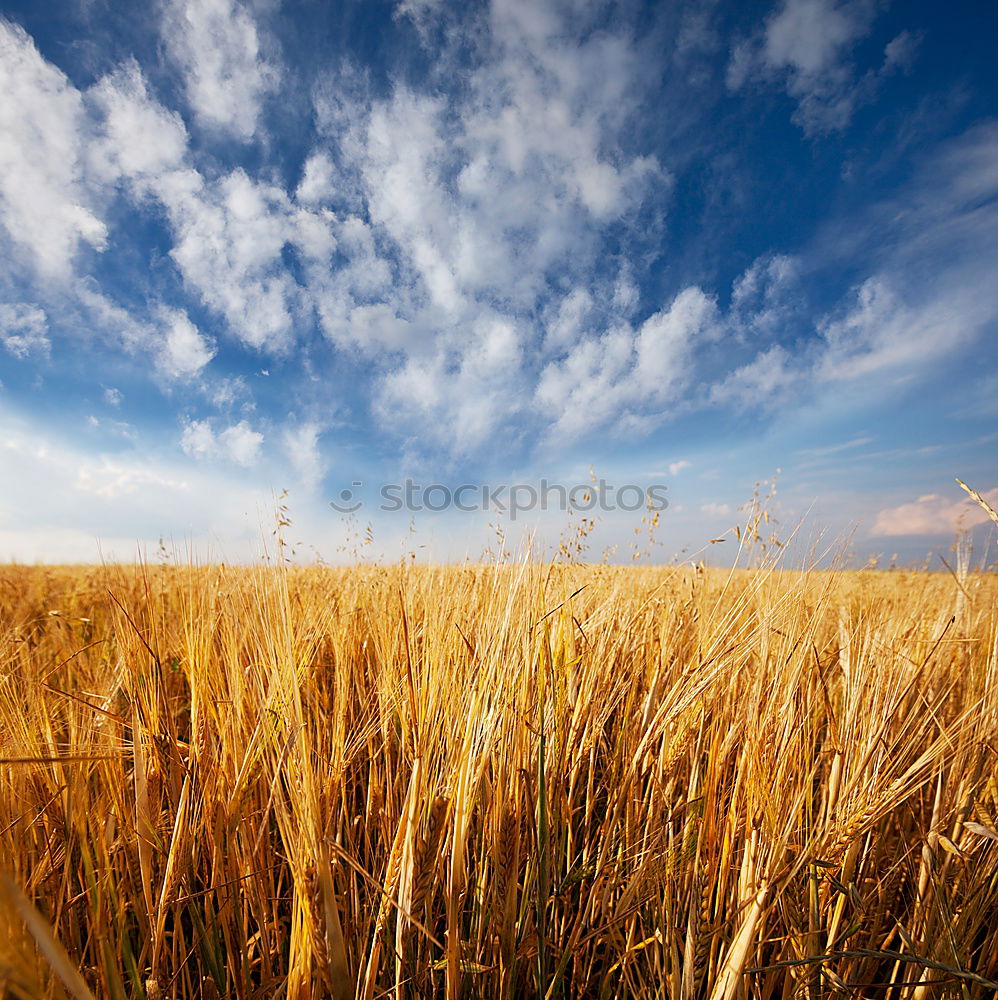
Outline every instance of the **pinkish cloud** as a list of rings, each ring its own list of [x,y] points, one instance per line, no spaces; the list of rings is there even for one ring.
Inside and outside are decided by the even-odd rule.
[[[937,494],[930,494],[918,498],[913,502],[882,510],[878,514],[871,532],[875,536],[932,536],[953,534],[959,527],[970,528],[988,521],[988,516],[980,506],[969,499],[950,499]],[[981,494],[994,507],[998,507],[998,486]]]

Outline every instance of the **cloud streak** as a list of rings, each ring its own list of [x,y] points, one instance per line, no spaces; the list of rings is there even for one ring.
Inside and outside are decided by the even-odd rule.
[[[950,537],[961,529],[966,530],[989,522],[988,516],[978,505],[967,499],[950,499],[937,494],[927,494],[914,501],[882,510],[878,513],[870,533],[878,537],[903,537],[907,536]],[[993,506],[998,506],[998,487],[981,494]]]

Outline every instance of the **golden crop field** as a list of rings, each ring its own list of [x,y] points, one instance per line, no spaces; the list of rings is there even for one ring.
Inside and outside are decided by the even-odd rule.
[[[984,574],[843,573],[561,566],[526,562],[504,566],[304,568],[0,568],[0,994],[12,997],[645,997],[650,998],[993,997],[998,977],[998,583]]]

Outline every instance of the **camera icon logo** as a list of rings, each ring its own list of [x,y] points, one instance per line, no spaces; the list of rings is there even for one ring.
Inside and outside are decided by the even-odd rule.
[[[329,506],[340,513],[346,514],[353,513],[360,509],[363,505],[362,501],[356,498],[356,495],[352,489],[348,488],[344,488],[338,495],[337,499],[329,501]],[[351,485],[358,488],[363,486],[363,481],[353,481]]]

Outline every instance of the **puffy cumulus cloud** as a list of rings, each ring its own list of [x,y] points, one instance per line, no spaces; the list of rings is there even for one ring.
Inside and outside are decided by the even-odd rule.
[[[196,375],[209,363],[214,355],[214,349],[209,340],[202,335],[183,310],[166,308],[161,309],[160,318],[165,330],[165,339],[159,362],[161,369],[167,375],[175,378]]]
[[[631,150],[627,134],[645,94],[636,72],[635,41],[627,32],[592,31],[599,17],[572,6],[499,3],[447,28],[448,45],[435,54],[441,80],[452,74],[471,49],[475,57],[463,88],[396,86],[388,97],[373,98],[354,74],[329,79],[316,95],[316,115],[325,138],[307,159],[296,194],[299,204],[350,206],[335,233],[345,266],[309,276],[323,330],[339,345],[382,357],[388,369],[379,381],[375,409],[393,423],[403,414],[431,439],[460,441],[468,448],[529,406],[535,372],[585,324],[588,332],[628,320],[639,304],[632,283],[623,279],[592,309],[593,295],[606,291],[605,264],[598,255],[609,227],[622,226],[640,240],[639,215],[646,198],[668,189],[670,177],[656,160]],[[434,18],[450,19],[450,9],[411,3],[397,10],[427,30]],[[444,392],[424,384],[430,376],[446,380]]]
[[[252,467],[258,462],[264,438],[263,434],[253,430],[245,420],[216,432],[210,420],[193,420],[185,424],[181,437],[181,449],[190,456],[202,460],[224,459],[245,467]]]
[[[61,71],[44,59],[23,29],[0,18],[0,171],[0,221],[13,244],[26,250],[38,271],[47,279],[66,279],[72,274],[73,260],[82,245],[102,250],[107,242],[107,226],[98,216],[93,194],[87,188],[84,177],[87,119],[82,97]]]
[[[311,309],[284,258],[285,248],[295,248],[305,260],[326,264],[336,247],[330,214],[298,206],[280,186],[255,180],[239,167],[208,180],[192,164],[187,133],[182,121],[153,98],[138,67],[132,63],[101,80],[90,93],[100,116],[99,135],[93,144],[92,159],[101,176],[118,182],[136,198],[155,200],[164,212],[174,240],[170,254],[185,282],[211,310],[222,316],[233,335],[251,347],[285,351],[292,345],[294,321]]]
[[[842,3],[835,0],[784,0],[782,6],[767,22],[763,41],[764,57],[767,63],[775,68],[789,67],[802,74],[817,75],[837,64],[843,49],[865,35],[869,29],[875,8],[875,3],[864,0]]]
[[[163,107],[150,95],[145,78],[136,62],[131,60],[96,83],[86,95],[95,113],[96,123],[93,137],[88,150],[91,169],[101,181],[127,180],[142,193],[146,193],[169,172],[181,168],[188,152],[188,134],[180,115]]]
[[[120,336],[128,349],[159,349],[155,316],[130,314],[74,268],[74,258],[81,243],[104,248],[109,235],[95,208],[116,189],[140,209],[151,204],[165,218],[174,241],[170,253],[184,281],[206,306],[223,318],[233,335],[251,347],[285,351],[291,346],[295,321],[310,322],[313,305],[286,264],[287,251],[326,270],[337,244],[332,213],[297,203],[279,186],[252,178],[239,168],[205,177],[195,165],[187,129],[180,115],[158,102],[136,61],[130,59],[82,93],[59,70],[43,58],[23,29],[0,21],[0,126],[6,139],[0,146],[0,221],[14,243],[26,247],[37,270],[44,276],[65,279],[75,297],[74,307],[87,311],[97,327]],[[350,246],[352,220],[343,220]],[[217,3],[192,6],[218,12]],[[360,272],[366,265],[363,252],[355,263]]]
[[[327,202],[332,199],[337,192],[335,183],[336,169],[330,157],[325,152],[316,152],[309,156],[304,165],[301,179],[295,190],[295,199],[303,205],[314,205]]]
[[[48,334],[48,320],[44,311],[32,305],[24,303],[0,303],[0,343],[10,354],[19,359],[24,359],[32,355],[48,356],[51,346]]]
[[[162,5],[162,36],[166,50],[180,69],[189,105],[201,124],[246,140],[256,135],[264,98],[279,84],[279,66],[264,53],[264,39],[250,11],[235,0],[166,0]]]
[[[700,511],[709,517],[713,518],[726,517],[730,515],[732,510],[728,503],[707,502],[700,506]]]
[[[639,238],[643,205],[652,187],[668,189],[669,176],[659,163],[629,151],[626,131],[644,95],[633,69],[636,42],[625,32],[591,31],[599,11],[511,2],[493,3],[472,30],[452,22],[443,36],[460,40],[462,58],[474,53],[467,86],[455,94],[445,87],[422,93],[400,83],[387,98],[374,99],[354,77],[344,83],[352,104],[330,84],[317,95],[317,113],[327,136],[305,163],[296,195],[301,205],[353,204],[358,192],[367,210],[349,239],[338,221],[338,250],[348,262],[334,274],[310,279],[322,327],[335,342],[375,357],[385,369],[376,386],[374,408],[384,424],[462,452],[504,427],[532,425],[556,438],[576,437],[596,427],[650,428],[678,407],[719,406],[777,408],[813,379],[856,377],[889,359],[899,318],[874,334],[872,317],[852,316],[847,302],[821,320],[817,344],[801,352],[795,339],[815,338],[796,258],[772,252],[757,259],[734,283],[730,307],[722,313],[703,289],[689,288],[644,322],[635,319],[642,302],[625,267],[614,278],[597,255],[610,225]],[[875,12],[869,5],[790,0],[778,9],[749,48],[754,73],[786,74],[816,92],[842,70],[853,45],[868,33]],[[488,315],[498,315],[517,331],[515,352],[484,375],[480,363]],[[426,39],[440,39],[429,26],[449,14],[435,4],[409,4],[398,13],[414,18]],[[920,308],[918,345],[933,342],[933,308]],[[915,365],[927,356],[910,346],[896,362]],[[890,49],[898,66],[909,45],[903,40]],[[890,267],[870,279],[889,289]],[[722,336],[730,349],[706,354]],[[704,385],[696,400],[688,394],[695,381]],[[442,73],[453,55],[442,53]]]
[[[377,404],[377,412],[384,423],[419,432],[446,446],[453,455],[465,455],[481,444],[499,427],[524,410],[522,360],[522,331],[508,317],[485,313],[475,321],[463,348],[446,353],[439,349],[424,356],[410,356],[404,364],[384,376]]]
[[[264,435],[251,429],[244,420],[237,424],[227,428],[220,434],[218,439],[223,453],[227,454],[234,462],[247,467],[254,465],[258,458]]]
[[[201,459],[212,457],[216,452],[216,436],[208,420],[201,421],[193,420],[184,426],[181,438],[181,446],[183,451],[190,456]]]
[[[554,434],[574,438],[585,431],[630,418],[641,418],[678,399],[689,380],[694,352],[706,341],[714,339],[720,331],[717,304],[700,289],[691,286],[678,294],[667,309],[656,312],[637,327],[618,325],[598,338],[586,338],[572,347],[565,358],[551,363],[542,372],[537,390],[537,405],[558,416],[554,426]]]
[[[315,233],[309,232],[303,239],[286,193],[278,187],[255,181],[239,168],[210,184],[198,177],[190,188],[177,190],[165,185],[160,191],[177,241],[170,253],[184,278],[206,305],[223,316],[231,332],[252,347],[286,350],[291,344],[294,318],[303,307],[300,287],[283,262],[284,247],[294,242],[314,245]]]
[[[206,340],[172,312],[164,327],[163,316],[123,308],[103,291],[91,277],[74,273],[74,256],[81,241],[103,247],[108,232],[91,207],[114,185],[136,203],[158,202],[174,235],[173,257],[183,278],[208,307],[223,316],[236,337],[253,346],[287,347],[292,322],[300,306],[300,290],[280,259],[285,246],[297,246],[306,257],[328,257],[335,245],[324,218],[293,205],[283,190],[255,182],[239,169],[209,182],[192,166],[187,132],[181,117],[155,100],[138,65],[130,60],[82,93],[40,55],[23,30],[0,21],[0,126],[6,139],[0,146],[0,219],[14,242],[26,245],[41,276],[64,279],[64,293],[57,304],[73,318],[74,312],[100,333],[114,337],[128,352],[152,352],[158,368],[171,376],[194,374],[211,358]],[[23,329],[7,348],[27,351],[28,341]]]
[[[968,498],[958,499],[944,497],[938,494],[928,494],[912,502],[881,510],[876,517],[870,534],[879,537],[922,536],[948,536],[960,529],[967,529],[989,522],[988,514],[977,504]],[[993,508],[998,508],[998,486],[981,494]]]
[[[728,86],[735,90],[754,80],[780,80],[797,104],[793,119],[808,135],[840,130],[847,126],[856,108],[872,98],[883,75],[910,68],[918,47],[918,37],[904,31],[887,44],[880,67],[860,73],[849,59],[854,47],[868,35],[881,5],[875,0],[782,0],[758,33],[734,45],[727,71]]]
[[[654,314],[642,323],[637,333],[635,345],[636,356],[633,376],[636,381],[637,395],[655,401],[674,397],[685,383],[691,356],[698,341],[718,335],[716,303],[699,288],[691,287],[678,294],[667,309]]]

